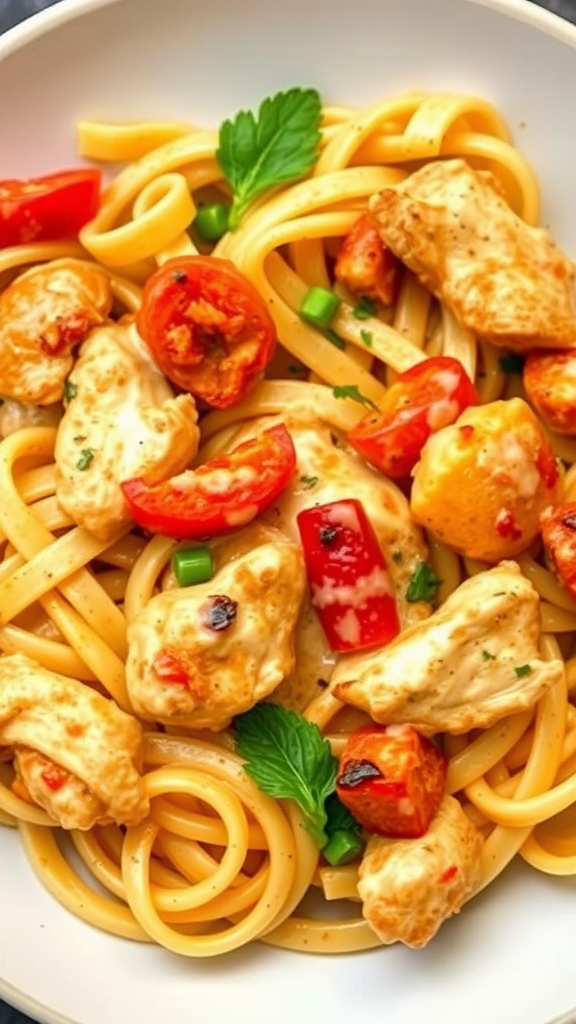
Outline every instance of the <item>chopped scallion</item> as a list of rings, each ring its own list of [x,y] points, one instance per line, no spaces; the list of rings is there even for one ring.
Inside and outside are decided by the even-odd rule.
[[[214,574],[214,564],[210,549],[205,546],[196,546],[189,548],[179,549],[172,554],[171,564],[178,586],[185,587],[210,581]]]
[[[299,309],[299,313],[302,318],[322,330],[326,330],[342,302],[334,292],[319,286],[314,286],[305,294]]]
[[[223,202],[216,202],[199,207],[194,220],[194,225],[201,239],[208,242],[216,242],[228,231],[230,206]]]
[[[323,856],[331,865],[336,866],[348,864],[359,858],[364,848],[364,843],[360,835],[357,830],[349,829],[340,829],[333,832],[330,836],[327,843],[322,849]]]

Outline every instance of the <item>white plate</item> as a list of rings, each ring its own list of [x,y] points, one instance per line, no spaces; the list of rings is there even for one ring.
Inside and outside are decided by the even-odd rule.
[[[106,0],[64,0],[0,39],[0,177],[46,171],[75,162],[74,125],[78,115],[120,120],[161,116],[212,124],[284,86],[313,84],[331,101],[362,103],[395,91],[416,88],[476,92],[495,101],[542,178],[545,217],[562,245],[576,258],[575,129],[576,29],[525,0],[299,0],[272,4],[267,0]],[[41,888],[26,863],[14,832],[0,828],[0,995],[41,1021],[87,1024],[289,1024],[319,1021],[337,1024],[363,1019],[405,1024],[427,1021],[445,1024],[540,1024],[576,1004],[576,880],[546,878],[517,865],[443,928],[429,947],[418,952],[397,948],[332,959],[285,953],[258,946],[211,962],[182,960],[157,948],[116,940],[84,925],[59,907]]]

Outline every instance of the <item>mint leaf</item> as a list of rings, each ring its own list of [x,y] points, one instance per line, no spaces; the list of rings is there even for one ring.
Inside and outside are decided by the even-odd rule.
[[[234,230],[251,204],[264,190],[302,177],[311,170],[319,154],[320,132],[322,105],[319,93],[315,90],[296,87],[267,98],[261,104],[256,115],[250,111],[241,111],[231,120],[225,120],[220,127],[216,159],[233,192],[233,201],[229,219],[229,228]]]
[[[265,794],[278,799],[292,799],[299,805],[306,819],[306,826],[320,849],[327,843],[325,828],[327,823],[325,800],[335,789],[338,762],[318,727],[295,712],[277,704],[262,703],[234,719],[237,749],[246,762],[243,768]]]

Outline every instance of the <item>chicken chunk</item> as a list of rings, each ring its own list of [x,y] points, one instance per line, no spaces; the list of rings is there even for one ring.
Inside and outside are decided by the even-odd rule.
[[[433,608],[426,601],[408,601],[405,594],[416,568],[428,559],[428,551],[422,532],[412,519],[406,497],[396,485],[368,466],[366,462],[336,437],[327,425],[315,417],[313,410],[303,410],[302,413],[283,415],[282,420],[289,430],[296,450],[297,468],[292,481],[275,504],[260,518],[300,546],[301,541],[296,519],[298,513],[310,507],[353,497],[361,501],[375,531],[385,556],[396,599],[399,619],[403,628],[428,616]],[[310,593],[307,588],[296,630],[296,660],[294,670],[277,691],[281,700],[301,711],[329,681],[336,659],[328,644],[317,613],[311,604]],[[272,419],[267,417],[247,424],[233,440],[238,443],[271,425]]]
[[[391,839],[376,835],[370,837],[359,870],[358,892],[362,901],[363,916],[385,945],[400,942],[412,948],[422,948],[435,935],[443,922],[458,912],[480,882],[480,861],[483,842],[481,834],[470,821],[456,798],[445,795],[426,833],[417,839]]]
[[[25,655],[16,654],[0,657],[0,745],[13,751],[18,786],[65,828],[86,830],[94,825],[114,822],[124,825],[136,825],[147,815],[148,803],[140,770],[142,730],[138,721],[118,708],[116,704],[81,682],[50,671]]]
[[[294,662],[294,630],[304,592],[305,572],[300,548],[279,535],[275,540],[270,540],[230,561],[217,572],[210,582],[185,588],[174,588],[155,595],[128,626],[127,686],[132,706],[142,717],[166,724],[177,723],[191,727],[218,730],[225,727],[235,715],[247,710],[271,693],[292,670]]]
[[[473,170],[462,158],[427,163],[399,184],[385,189],[371,200],[370,207],[376,218],[383,242],[418,276],[422,283],[450,308],[462,325],[480,338],[498,346],[525,352],[536,347],[568,347],[576,345],[576,305],[574,293],[575,266],[555,245],[547,231],[529,226],[512,211],[501,193],[497,180],[490,172]]]
[[[92,331],[82,346],[79,357],[69,378],[67,408],[59,426],[55,448],[56,492],[59,503],[78,525],[84,526],[99,539],[107,540],[130,522],[130,514],[119,484],[124,479],[141,476],[152,482],[165,479],[186,469],[196,453],[199,435],[195,402],[191,395],[174,396],[170,386],[145,351],[131,322],[103,326]]]
[[[503,562],[497,567],[481,572],[462,583],[429,619],[405,631],[383,649],[342,658],[334,671],[331,684],[336,697],[368,712],[375,721],[385,724],[406,722],[428,735],[441,731],[456,734],[490,726],[501,718],[531,708],[547,689],[562,679],[564,669],[561,660],[542,660],[539,655],[540,622],[538,593],[514,562]]]
[[[27,405],[11,399],[4,399],[0,405],[0,438],[4,438],[23,428],[43,426],[56,428],[62,415],[62,407],[61,403],[43,406]]]
[[[112,293],[109,278],[104,272],[84,261],[66,258],[31,268],[18,276],[0,295],[0,395],[30,405],[51,405],[61,400],[66,379],[73,365],[73,349],[84,339],[91,328],[106,321],[112,305]]]
[[[427,528],[442,542],[465,556],[494,564],[502,559],[514,557],[527,549],[539,535],[541,511],[560,502],[562,482],[552,448],[538,420],[526,402],[517,398],[467,408],[454,423],[432,435],[425,444],[413,473],[410,507],[416,522]]]

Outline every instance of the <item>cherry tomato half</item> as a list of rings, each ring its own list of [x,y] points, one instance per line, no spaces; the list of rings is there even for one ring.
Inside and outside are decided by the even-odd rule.
[[[194,470],[190,469],[167,481],[151,485],[138,478],[123,482],[121,486],[133,519],[137,524],[154,533],[181,539],[202,539],[229,532],[247,524],[272,504],[290,482],[296,467],[296,455],[291,436],[282,424],[269,429],[239,445],[229,453],[215,458]]]
[[[214,407],[227,408],[239,402],[257,381],[274,354],[276,342],[275,325],[262,298],[252,284],[229,261],[211,256],[188,256],[169,260],[150,277],[144,288],[142,305],[137,317],[138,330],[167,378],[179,387]]]
[[[100,169],[90,168],[63,171],[28,180],[0,180],[0,248],[38,241],[52,241],[73,238],[87,222],[95,216],[99,203],[102,175]]]
[[[399,479],[408,475],[419,459],[421,450],[429,436],[443,427],[453,423],[468,406],[480,404],[478,392],[459,361],[446,355],[428,358],[402,373],[388,389],[378,411],[369,413],[348,433],[348,441],[366,460],[390,478]]]

